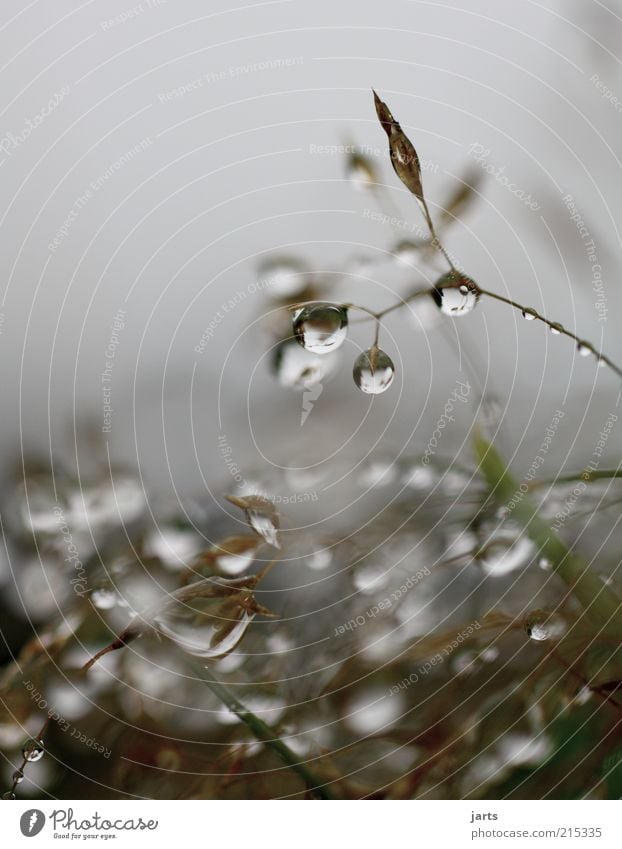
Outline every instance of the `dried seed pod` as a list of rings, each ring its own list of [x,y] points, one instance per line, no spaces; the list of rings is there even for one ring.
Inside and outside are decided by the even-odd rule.
[[[402,130],[400,125],[393,117],[388,107],[378,96],[374,90],[374,98],[377,116],[380,122],[388,136],[391,160],[395,172],[404,185],[413,193],[421,205],[425,204],[422,183],[420,161],[414,146]]]

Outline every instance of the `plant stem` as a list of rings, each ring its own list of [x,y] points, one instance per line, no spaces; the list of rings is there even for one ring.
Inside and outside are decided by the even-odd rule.
[[[534,320],[540,321],[559,334],[567,337],[571,339],[577,344],[577,348],[588,352],[595,356],[599,364],[606,365],[614,371],[618,376],[622,377],[622,369],[615,364],[610,358],[595,349],[589,341],[582,339],[578,336],[565,328],[559,323],[551,320],[540,314],[535,310],[520,304],[512,299],[503,296],[491,291],[480,288],[480,295],[496,300],[521,311],[523,315],[527,314]]]
[[[539,548],[540,552],[548,558],[556,572],[568,586],[570,590],[585,609],[588,616],[599,629],[609,635],[622,636],[622,603],[615,593],[590,568],[581,558],[569,550],[549,525],[538,514],[537,509],[523,493],[518,483],[506,466],[496,449],[477,432],[474,439],[475,452],[479,465],[479,470],[489,487],[491,496],[510,511],[512,516],[522,527]]]
[[[563,483],[570,483],[582,481],[587,483],[598,480],[622,478],[622,469],[614,469],[592,470],[587,468],[582,471],[561,476],[551,479],[535,482],[532,486],[533,489]]]
[[[194,671],[222,703],[243,722],[247,725],[257,739],[273,750],[288,767],[302,778],[311,794],[320,799],[334,799],[335,797],[326,785],[322,783],[320,779],[314,775],[292,750],[276,735],[273,729],[247,708],[243,704],[226,686],[215,678],[213,672],[198,664],[193,664]]]

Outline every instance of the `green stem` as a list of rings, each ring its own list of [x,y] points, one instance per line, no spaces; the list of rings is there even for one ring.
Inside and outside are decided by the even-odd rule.
[[[614,469],[592,470],[588,468],[578,472],[554,478],[549,480],[538,482],[531,487],[536,488],[563,483],[571,483],[579,481],[590,482],[605,479],[609,479],[622,478],[622,469]]]
[[[496,501],[507,508],[511,515],[522,527],[539,548],[540,552],[549,559],[554,569],[584,608],[591,621],[602,631],[619,638],[622,634],[622,603],[612,589],[605,584],[580,557],[569,550],[549,525],[539,515],[536,508],[521,490],[519,484],[509,471],[497,450],[477,432],[474,441],[475,454],[479,463],[479,470],[489,487],[491,495]]]
[[[243,705],[235,695],[222,683],[215,679],[213,672],[197,664],[193,664],[194,671],[204,682],[217,698],[249,728],[257,739],[273,750],[288,767],[302,778],[311,794],[320,799],[334,799],[335,797],[326,785],[321,782],[296,755],[275,733],[273,729]]]

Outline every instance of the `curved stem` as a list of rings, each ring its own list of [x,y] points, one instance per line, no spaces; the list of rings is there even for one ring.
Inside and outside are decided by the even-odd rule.
[[[258,740],[273,750],[286,765],[303,779],[310,793],[320,799],[334,799],[335,797],[325,783],[323,783],[275,733],[266,723],[245,707],[241,701],[222,683],[216,679],[212,671],[197,664],[192,664],[195,672],[221,702],[247,726]]]
[[[44,738],[51,721],[51,717],[48,716],[41,729],[36,736],[32,738],[43,744],[44,742]],[[23,757],[21,764],[17,769],[14,774],[23,776],[24,770],[30,761],[25,757]],[[10,792],[13,798],[15,796],[15,792],[21,780],[13,780]]]
[[[611,368],[618,376],[622,377],[622,369],[606,356],[600,352],[596,351],[592,344],[584,340],[565,328],[560,323],[550,320],[532,308],[524,306],[514,300],[485,289],[479,288],[480,294],[482,295],[509,305],[534,319],[543,323],[559,334],[572,339],[580,347],[586,349],[597,357],[598,362],[605,364]]]

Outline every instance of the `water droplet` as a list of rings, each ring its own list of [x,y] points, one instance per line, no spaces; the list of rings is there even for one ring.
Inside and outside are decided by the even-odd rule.
[[[272,365],[280,384],[284,387],[298,391],[308,390],[330,377],[336,370],[340,360],[340,354],[336,352],[323,356],[319,356],[303,349],[294,339],[288,339],[275,346]]]
[[[482,664],[477,651],[473,650],[464,650],[455,655],[451,663],[452,668],[456,675],[463,676],[469,675],[475,673],[481,668]]]
[[[305,557],[305,564],[311,569],[315,571],[321,571],[329,567],[332,561],[332,555],[330,551],[326,549],[318,551],[311,553]]]
[[[458,272],[450,271],[442,276],[436,283],[432,291],[433,298],[440,310],[445,314],[453,317],[465,315],[471,312],[479,301],[480,290],[476,283],[470,278]]]
[[[598,356],[597,360],[597,364],[599,368],[604,368],[607,364],[605,360],[602,356]]]
[[[12,781],[14,785],[17,785],[21,783],[24,779],[24,774],[21,770],[17,770],[13,773],[12,777]]]
[[[217,578],[205,579],[178,590],[164,609],[155,615],[154,626],[158,631],[190,654],[204,658],[213,659],[224,656],[235,649],[258,612],[267,613],[254,599],[253,591],[258,578],[252,577],[233,579]]]
[[[555,322],[550,325],[550,329],[554,336],[555,335],[559,335],[564,332],[564,328],[562,324]]]
[[[397,476],[397,468],[395,463],[390,460],[371,460],[361,471],[357,478],[357,483],[366,488],[370,488],[380,486],[386,486],[394,482]]]
[[[536,310],[532,308],[526,308],[522,311],[522,315],[525,320],[530,321],[534,320],[538,318],[538,314]]]
[[[28,762],[37,762],[43,757],[45,749],[43,741],[31,738],[22,746],[22,757]]]
[[[356,568],[353,575],[353,584],[356,590],[364,595],[368,595],[383,588],[387,585],[390,575],[390,571],[382,563],[374,563],[372,564],[359,564]]]
[[[593,693],[589,686],[584,685],[578,690],[573,699],[573,702],[579,705],[583,705],[587,703],[593,697]]]
[[[513,532],[502,529],[490,535],[478,554],[478,559],[485,574],[496,577],[500,577],[525,566],[532,555],[535,547],[533,542],[527,536],[518,536]]]
[[[201,549],[203,540],[195,531],[187,527],[177,527],[172,524],[164,523],[153,529],[146,537],[143,550],[144,555],[158,559],[166,566],[176,570],[185,568],[189,562]]]
[[[355,151],[349,155],[347,162],[346,169],[347,177],[356,189],[363,190],[373,187],[378,181],[378,176],[374,165],[368,157],[359,152]]]
[[[112,478],[107,479],[88,487],[80,487],[69,493],[68,499],[67,522],[74,529],[92,532],[113,527],[128,525],[142,515],[146,505],[145,493],[139,480],[127,474],[119,474]]]
[[[577,343],[577,350],[580,356],[586,357],[593,353],[593,350],[590,344],[585,342],[581,341]]]
[[[307,284],[308,272],[302,263],[295,258],[285,256],[269,259],[258,267],[259,288],[265,288],[268,293],[277,298],[293,296],[303,291]]]
[[[525,619],[524,627],[530,639],[539,642],[551,639],[556,639],[562,636],[566,629],[565,624],[560,618],[545,611],[535,611]]]
[[[118,601],[118,597],[116,591],[109,587],[101,587],[93,590],[90,596],[92,604],[97,608],[103,610],[108,610],[114,608]]]
[[[320,302],[296,308],[293,312],[293,331],[296,338],[305,349],[315,354],[325,354],[333,351],[340,347],[347,335],[348,319],[347,310],[344,306],[328,303]]]
[[[262,496],[256,495],[245,495],[240,497],[232,496],[226,496],[228,501],[244,510],[247,521],[250,527],[269,544],[277,548],[281,548],[278,536],[279,522],[278,514],[272,502]]]
[[[16,795],[11,791],[7,791],[9,792],[4,793],[2,797],[3,800],[16,800]]]
[[[423,464],[417,464],[405,472],[401,479],[403,485],[419,491],[425,491],[432,488],[438,477],[435,471],[431,466]]]
[[[58,531],[59,524],[58,513],[53,511],[60,509],[64,512],[66,507],[62,495],[59,491],[59,500],[55,499],[53,482],[51,478],[42,474],[29,476],[17,486],[10,502],[14,505],[16,530],[39,534],[52,534]]]
[[[480,656],[483,661],[488,663],[493,662],[499,657],[499,651],[496,647],[492,646],[488,646],[481,652]]]
[[[395,369],[393,363],[387,354],[376,346],[372,347],[358,356],[354,364],[353,371],[353,376],[356,386],[367,394],[380,394],[386,391],[392,383],[395,373]]]
[[[546,556],[541,556],[538,561],[539,567],[545,571],[550,571],[552,567],[552,563],[550,559]]]
[[[227,538],[210,550],[217,568],[226,575],[233,576],[239,575],[246,571],[253,561],[257,545],[256,538],[241,536]]]
[[[343,720],[352,732],[361,735],[367,735],[382,732],[386,733],[388,728],[399,719],[403,711],[403,699],[401,694],[389,695],[386,688],[372,685],[371,687],[361,688],[350,698],[344,708]]]

